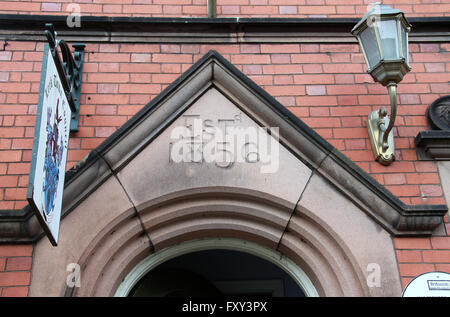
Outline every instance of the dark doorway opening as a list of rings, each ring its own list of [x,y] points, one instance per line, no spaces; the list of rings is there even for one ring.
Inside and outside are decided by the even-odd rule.
[[[149,272],[135,285],[129,296],[142,297],[210,297],[233,296],[305,297],[304,293],[294,280],[283,270],[276,265],[266,260],[247,253],[229,250],[205,250],[182,255],[165,262]]]

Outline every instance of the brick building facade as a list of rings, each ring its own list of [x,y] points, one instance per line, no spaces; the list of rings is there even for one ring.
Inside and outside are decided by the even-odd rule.
[[[217,19],[208,18],[206,0],[98,0],[76,1],[81,11],[81,28],[68,28],[65,19],[73,10],[66,1],[4,1],[0,4],[0,223],[20,223],[28,204],[26,200],[44,44],[43,27],[47,21],[54,24],[60,38],[86,44],[83,73],[79,131],[70,135],[67,170],[74,167],[178,78],[210,51],[214,50],[370,176],[407,206],[438,206],[448,204],[450,198],[449,161],[426,160],[419,158],[414,140],[420,131],[431,130],[426,115],[427,108],[437,99],[450,94],[450,37],[448,30],[450,23],[450,3],[446,0],[387,0],[382,2],[403,11],[413,26],[409,45],[412,70],[398,86],[399,106],[395,127],[396,161],[387,167],[374,161],[365,121],[370,112],[389,105],[389,98],[384,87],[374,81],[367,73],[362,53],[350,30],[366,11],[369,0],[217,0]],[[425,272],[436,271],[450,272],[450,222],[447,213],[432,234],[393,234],[392,238],[402,289],[415,277]],[[31,296],[33,255],[40,238],[4,234],[0,246],[0,296]]]

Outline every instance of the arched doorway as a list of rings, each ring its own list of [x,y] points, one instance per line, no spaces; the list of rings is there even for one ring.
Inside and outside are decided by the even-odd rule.
[[[129,296],[136,297],[204,297],[241,296],[304,297],[304,293],[288,274],[272,263],[247,253],[230,250],[205,250],[186,254],[170,260],[160,265],[146,274],[132,289]]]
[[[50,248],[43,242],[38,244],[35,255],[36,259],[33,269],[42,273],[33,276],[32,291],[34,297],[49,291],[48,280],[52,280],[52,292],[69,296],[128,296],[134,285],[151,270],[170,259],[196,251],[222,249],[245,252],[270,261],[287,272],[302,289],[306,296],[362,296],[368,293],[364,275],[365,263],[360,264],[349,246],[353,240],[342,240],[343,233],[338,233],[328,227],[321,218],[329,214],[323,213],[318,214],[303,207],[301,214],[294,214],[290,219],[286,217],[288,209],[279,199],[266,200],[255,192],[228,188],[218,188],[183,191],[159,198],[155,201],[146,203],[146,208],[140,211],[140,220],[133,209],[117,203],[117,188],[111,188],[111,178],[101,189],[96,191],[62,222],[66,233],[58,248]],[[67,263],[78,263],[81,270],[81,287],[71,288],[66,285],[67,273],[66,269]],[[370,235],[375,243],[368,246],[377,251],[388,236],[377,231]],[[100,195],[107,195],[108,210],[98,204]],[[382,252],[370,251],[374,255],[384,256],[387,252],[384,247]],[[45,261],[51,256],[53,260],[51,267],[45,266]],[[84,221],[94,214],[99,221]],[[383,263],[381,258],[375,258],[372,263]],[[362,215],[347,208],[355,217]],[[287,220],[289,224],[285,232],[283,222]],[[365,255],[369,251],[365,245]],[[90,233],[85,236],[79,232]],[[368,219],[361,218],[361,223]],[[143,227],[147,229],[143,235]],[[149,242],[149,235],[153,246]]]
[[[318,296],[316,289],[304,271],[288,258],[280,253],[252,242],[231,238],[211,238],[188,241],[162,250],[144,259],[133,268],[125,278],[116,291],[115,296],[185,296],[189,294],[193,296],[252,295],[300,297],[307,296]]]
[[[354,235],[361,228],[355,226],[351,232],[344,222],[337,233],[321,218],[330,216],[331,211],[318,213],[306,208],[288,218],[288,208],[278,199],[266,200],[256,192],[227,188],[205,188],[174,193],[147,203],[137,219],[135,210],[117,202],[117,188],[111,188],[113,179],[110,179],[79,206],[76,211],[69,214],[62,223],[65,233],[58,248],[50,248],[43,241],[36,246],[34,270],[41,273],[33,275],[32,295],[48,294],[50,280],[52,294],[62,294],[66,296],[128,296],[134,285],[150,271],[166,261],[185,254],[205,250],[225,249],[245,252],[270,261],[287,272],[302,289],[306,296],[363,296],[370,291],[367,286],[364,274],[369,257],[361,259],[351,250],[358,250],[355,240],[347,239],[346,234]],[[376,242],[364,246],[364,254],[370,255],[370,263],[379,263],[385,267],[392,267],[389,261],[389,249],[380,247],[391,241],[389,235],[364,225],[366,235]],[[80,264],[81,287],[71,288],[66,285],[67,274],[66,267],[68,263]],[[346,204],[346,214],[350,213],[362,224],[369,220]],[[107,195],[108,209],[98,204],[99,197]],[[94,214],[99,221],[85,221]],[[46,260],[52,256],[51,266],[46,266]],[[387,269],[383,276],[392,277]],[[332,220],[340,225],[340,217]],[[313,186],[316,192],[324,188]]]

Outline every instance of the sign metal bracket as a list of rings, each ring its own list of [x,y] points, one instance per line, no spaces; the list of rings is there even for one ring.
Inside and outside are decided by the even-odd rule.
[[[78,126],[81,92],[83,64],[85,51],[85,44],[81,43],[75,43],[71,45],[74,49],[73,57],[71,50],[66,42],[60,39],[56,39],[57,34],[54,29],[53,24],[49,23],[45,25],[45,34],[48,40],[50,51],[53,57],[65,91],[72,113],[71,117],[70,130],[72,132],[78,131]],[[58,51],[58,47],[60,47],[62,62]]]

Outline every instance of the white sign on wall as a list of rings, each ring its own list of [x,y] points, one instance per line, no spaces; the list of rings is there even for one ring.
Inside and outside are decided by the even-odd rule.
[[[402,297],[450,297],[450,274],[443,272],[430,272],[419,275],[415,278],[408,284],[403,292]]]
[[[45,45],[42,67],[39,100],[37,111],[33,149],[27,198],[29,202],[51,243],[56,247],[58,239],[64,182],[68,144],[70,130],[71,110],[60,79],[56,65],[47,45]]]

